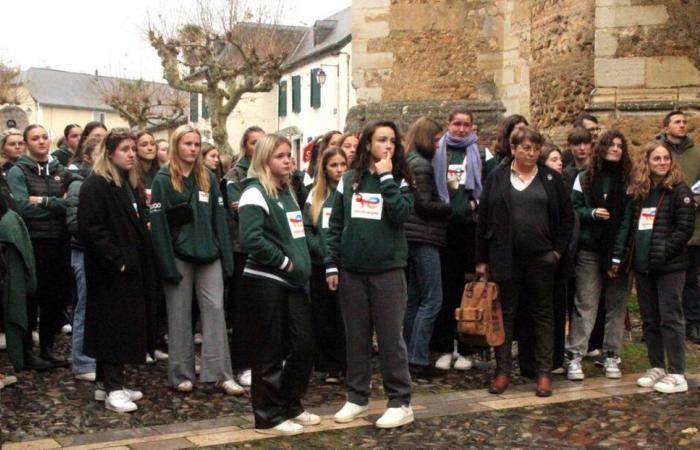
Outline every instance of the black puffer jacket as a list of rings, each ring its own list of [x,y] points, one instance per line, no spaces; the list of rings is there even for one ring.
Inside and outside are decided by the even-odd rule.
[[[654,222],[650,246],[648,250],[649,259],[648,264],[649,273],[668,273],[686,270],[688,261],[687,250],[688,242],[693,234],[695,221],[695,202],[690,188],[683,182],[673,187],[673,191],[666,191],[658,206]],[[631,226],[637,227],[643,202],[634,201],[634,219]],[[632,247],[636,251],[642,250]],[[636,234],[630,233],[632,237]]]
[[[433,168],[429,160],[416,152],[410,152],[407,157],[409,164],[414,176],[414,208],[404,225],[407,241],[411,243],[421,243],[444,247],[446,243],[446,234],[447,218],[452,212],[452,205],[441,201],[435,183]]]

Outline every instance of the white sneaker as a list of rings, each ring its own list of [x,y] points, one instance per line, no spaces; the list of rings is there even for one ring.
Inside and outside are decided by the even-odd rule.
[[[9,375],[6,375],[0,374],[0,389],[2,389],[6,387],[16,383],[17,381],[17,377]]]
[[[5,333],[0,333],[0,350],[6,350],[7,346],[6,341],[6,337]]]
[[[232,379],[230,379],[223,382],[216,384],[226,395],[237,396],[243,395],[245,393],[245,389],[238,384]]]
[[[287,420],[272,428],[260,429],[256,428],[255,430],[257,433],[264,434],[282,436],[290,436],[297,435],[303,433],[304,428],[303,426],[293,422],[291,420]]]
[[[203,342],[203,335],[200,333],[195,333],[193,338],[194,340],[194,344],[199,345],[201,345]]]
[[[638,378],[637,383],[638,386],[648,388],[653,387],[655,384],[666,376],[666,371],[662,368],[649,368],[646,372],[642,377]]]
[[[96,373],[94,372],[87,372],[83,373],[78,373],[74,374],[74,378],[77,380],[83,381],[94,382],[96,379]]]
[[[612,379],[619,379],[622,375],[620,370],[618,366],[617,357],[606,357],[604,363],[605,377]]]
[[[352,403],[348,401],[343,406],[334,416],[334,421],[338,423],[347,423],[351,422],[357,418],[365,415],[368,409],[368,405],[363,406]]]
[[[377,420],[376,425],[379,428],[395,428],[410,423],[414,421],[414,415],[411,407],[405,405],[400,407],[388,408],[381,417]]]
[[[458,356],[454,364],[454,369],[456,370],[465,371],[471,369],[473,366],[473,362],[471,358],[465,356],[459,355],[461,356]]]
[[[154,352],[154,358],[159,361],[163,361],[168,360],[169,356],[166,352],[159,350],[156,349]]]
[[[593,358],[600,356],[602,353],[603,352],[599,349],[594,349],[586,354],[586,357]]]
[[[149,364],[155,364],[156,361],[147,353],[146,356],[146,363]]]
[[[94,393],[94,401],[105,401],[108,397],[105,389],[103,383],[97,383]],[[134,402],[142,399],[143,395],[141,391],[122,388],[122,392],[123,392],[128,396],[130,401]]]
[[[66,324],[61,327],[61,332],[64,334],[71,334],[72,332],[72,325],[70,324]]]
[[[308,412],[309,411],[304,411],[299,415],[291,419],[290,420],[300,425],[305,426],[311,426],[320,424],[321,420],[319,416]]]
[[[565,367],[561,366],[561,367],[556,368],[551,371],[552,374],[559,375],[566,373],[566,371]]]
[[[435,367],[441,370],[445,370],[446,371],[450,369],[452,364],[452,360],[453,356],[452,353],[444,353],[437,359],[435,363]]]
[[[32,331],[32,341],[34,346],[39,346],[40,340],[39,333],[36,331]]]
[[[668,374],[662,379],[655,384],[654,383],[653,389],[658,392],[668,394],[686,392],[688,388],[687,382],[683,374]]]
[[[175,388],[175,390],[181,392],[188,393],[193,391],[193,385],[192,381],[187,380],[178,384]]]
[[[567,370],[567,379],[575,381],[579,381],[584,379],[584,375],[582,367],[582,362],[580,357],[574,357],[569,363]]]
[[[129,396],[126,392],[122,390],[110,392],[105,401],[105,405],[106,409],[121,413],[133,412],[137,409],[137,405],[131,400]]]
[[[252,373],[251,369],[247,369],[240,372],[238,379],[238,383],[242,386],[246,387],[250,387],[252,383]]]

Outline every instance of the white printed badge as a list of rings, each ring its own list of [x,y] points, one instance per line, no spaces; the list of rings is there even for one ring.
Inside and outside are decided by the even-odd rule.
[[[199,201],[201,202],[208,203],[209,201],[209,193],[207,192],[199,191]]]
[[[653,229],[656,213],[656,207],[649,207],[647,208],[642,208],[639,220],[638,229],[640,231],[651,230]]]
[[[351,218],[355,218],[375,220],[381,220],[382,217],[383,201],[381,194],[377,193],[357,193],[353,195],[351,210]]]
[[[301,238],[305,237],[303,220],[302,215],[300,211],[293,212],[288,212],[286,213],[291,233],[294,239]]]
[[[329,228],[329,222],[332,210],[332,208],[331,207],[327,207],[322,209],[322,228],[325,229]]]
[[[447,180],[449,185],[451,185],[455,187],[462,184],[466,181],[465,171],[463,165],[459,164],[450,164],[448,167],[447,176]]]
[[[145,193],[146,203],[148,205],[150,205],[152,196],[152,190],[150,189],[145,189]]]

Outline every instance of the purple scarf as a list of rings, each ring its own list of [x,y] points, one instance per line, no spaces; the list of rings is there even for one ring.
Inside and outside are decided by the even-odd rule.
[[[474,198],[478,201],[480,197],[482,189],[481,177],[482,171],[482,163],[477,143],[478,137],[474,131],[466,137],[462,139],[455,137],[448,132],[443,135],[440,141],[434,157],[432,161],[437,189],[440,197],[442,201],[449,203],[449,193],[447,185],[447,171],[448,167],[447,156],[447,146],[462,149],[465,151],[467,162],[465,188],[467,190],[471,190]]]

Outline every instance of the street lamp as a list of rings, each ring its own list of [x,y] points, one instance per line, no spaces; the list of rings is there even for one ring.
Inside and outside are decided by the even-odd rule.
[[[322,87],[325,83],[327,78],[327,76],[324,70],[320,68],[319,72],[317,72],[316,76],[318,84]]]

